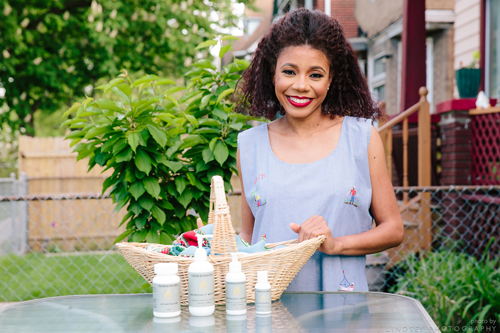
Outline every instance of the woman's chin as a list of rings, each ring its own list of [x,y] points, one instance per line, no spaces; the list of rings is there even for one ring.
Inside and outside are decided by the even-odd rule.
[[[298,119],[304,119],[309,117],[313,114],[318,111],[321,112],[321,109],[315,109],[309,106],[303,108],[291,107],[285,108],[286,115],[291,118]]]

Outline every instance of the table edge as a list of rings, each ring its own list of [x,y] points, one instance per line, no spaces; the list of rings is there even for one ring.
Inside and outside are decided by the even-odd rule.
[[[395,296],[397,297],[407,299],[411,301],[418,307],[420,311],[423,315],[429,326],[434,332],[440,332],[439,328],[434,322],[428,313],[419,300],[406,296],[398,294],[391,293],[377,292],[362,292],[350,291],[346,292],[338,291],[312,291],[310,292],[284,292],[283,294],[354,294],[365,294],[372,295],[370,294]],[[130,293],[128,294],[99,294],[77,295],[70,295],[49,297],[19,302],[18,303],[7,306],[0,310],[0,314],[6,311],[15,307],[24,305],[28,303],[34,303],[49,300],[55,299],[72,298],[82,298],[100,297],[104,296],[109,297],[138,296],[151,296],[153,293]]]

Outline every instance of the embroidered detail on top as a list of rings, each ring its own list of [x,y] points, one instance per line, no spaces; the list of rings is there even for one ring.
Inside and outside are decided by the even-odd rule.
[[[355,197],[357,193],[355,189],[355,186],[352,186],[354,187],[350,190],[349,191],[346,196],[349,198],[344,201],[345,205],[346,204],[352,205],[358,208],[359,202],[355,201]]]
[[[267,201],[265,199],[261,198],[259,194],[258,193],[258,189],[256,188],[251,192],[251,196],[252,200],[256,202],[257,204],[257,208],[258,208],[266,204]]]
[[[262,180],[264,179],[266,175],[265,174],[261,174],[257,176],[254,181],[254,185],[259,181],[257,180]]]
[[[345,273],[343,269],[343,274],[344,278],[343,279],[339,285],[339,291],[354,291],[354,283],[350,283],[347,279],[345,275]]]

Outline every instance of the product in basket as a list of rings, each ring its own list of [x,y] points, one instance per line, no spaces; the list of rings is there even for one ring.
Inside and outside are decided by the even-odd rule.
[[[204,227],[187,232],[178,237],[174,244],[167,246],[166,245],[152,244],[148,245],[145,249],[151,251],[174,256],[189,257],[194,257],[195,252],[197,247],[195,241],[198,235],[205,235],[213,233],[213,224],[209,224]],[[239,253],[255,253],[265,251],[269,251],[280,248],[282,247],[270,248],[266,247],[266,235],[262,235],[260,241],[253,245],[250,244],[244,240],[238,235],[235,234],[235,238]],[[206,251],[209,256],[211,252],[211,244],[209,239],[204,239],[202,246]]]

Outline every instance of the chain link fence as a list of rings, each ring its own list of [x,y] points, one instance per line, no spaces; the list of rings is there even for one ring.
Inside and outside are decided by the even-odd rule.
[[[109,293],[131,293],[140,292],[145,280],[129,266],[113,245],[114,240],[124,229],[118,227],[124,213],[114,211],[112,200],[106,195],[85,194],[30,196],[25,195],[26,179],[16,180],[12,178],[0,181],[0,301],[11,302],[60,295]],[[405,227],[405,240],[399,247],[367,256],[366,272],[370,291],[402,291],[398,286],[404,279],[405,273],[421,258],[442,251],[478,258],[487,250],[487,243],[493,237],[500,239],[499,217],[500,209],[500,187],[463,187],[395,188]],[[241,228],[241,196],[236,194],[228,196],[236,232]],[[438,270],[453,266],[453,256],[445,256]],[[500,250],[498,241],[488,248],[489,253],[497,256]]]

